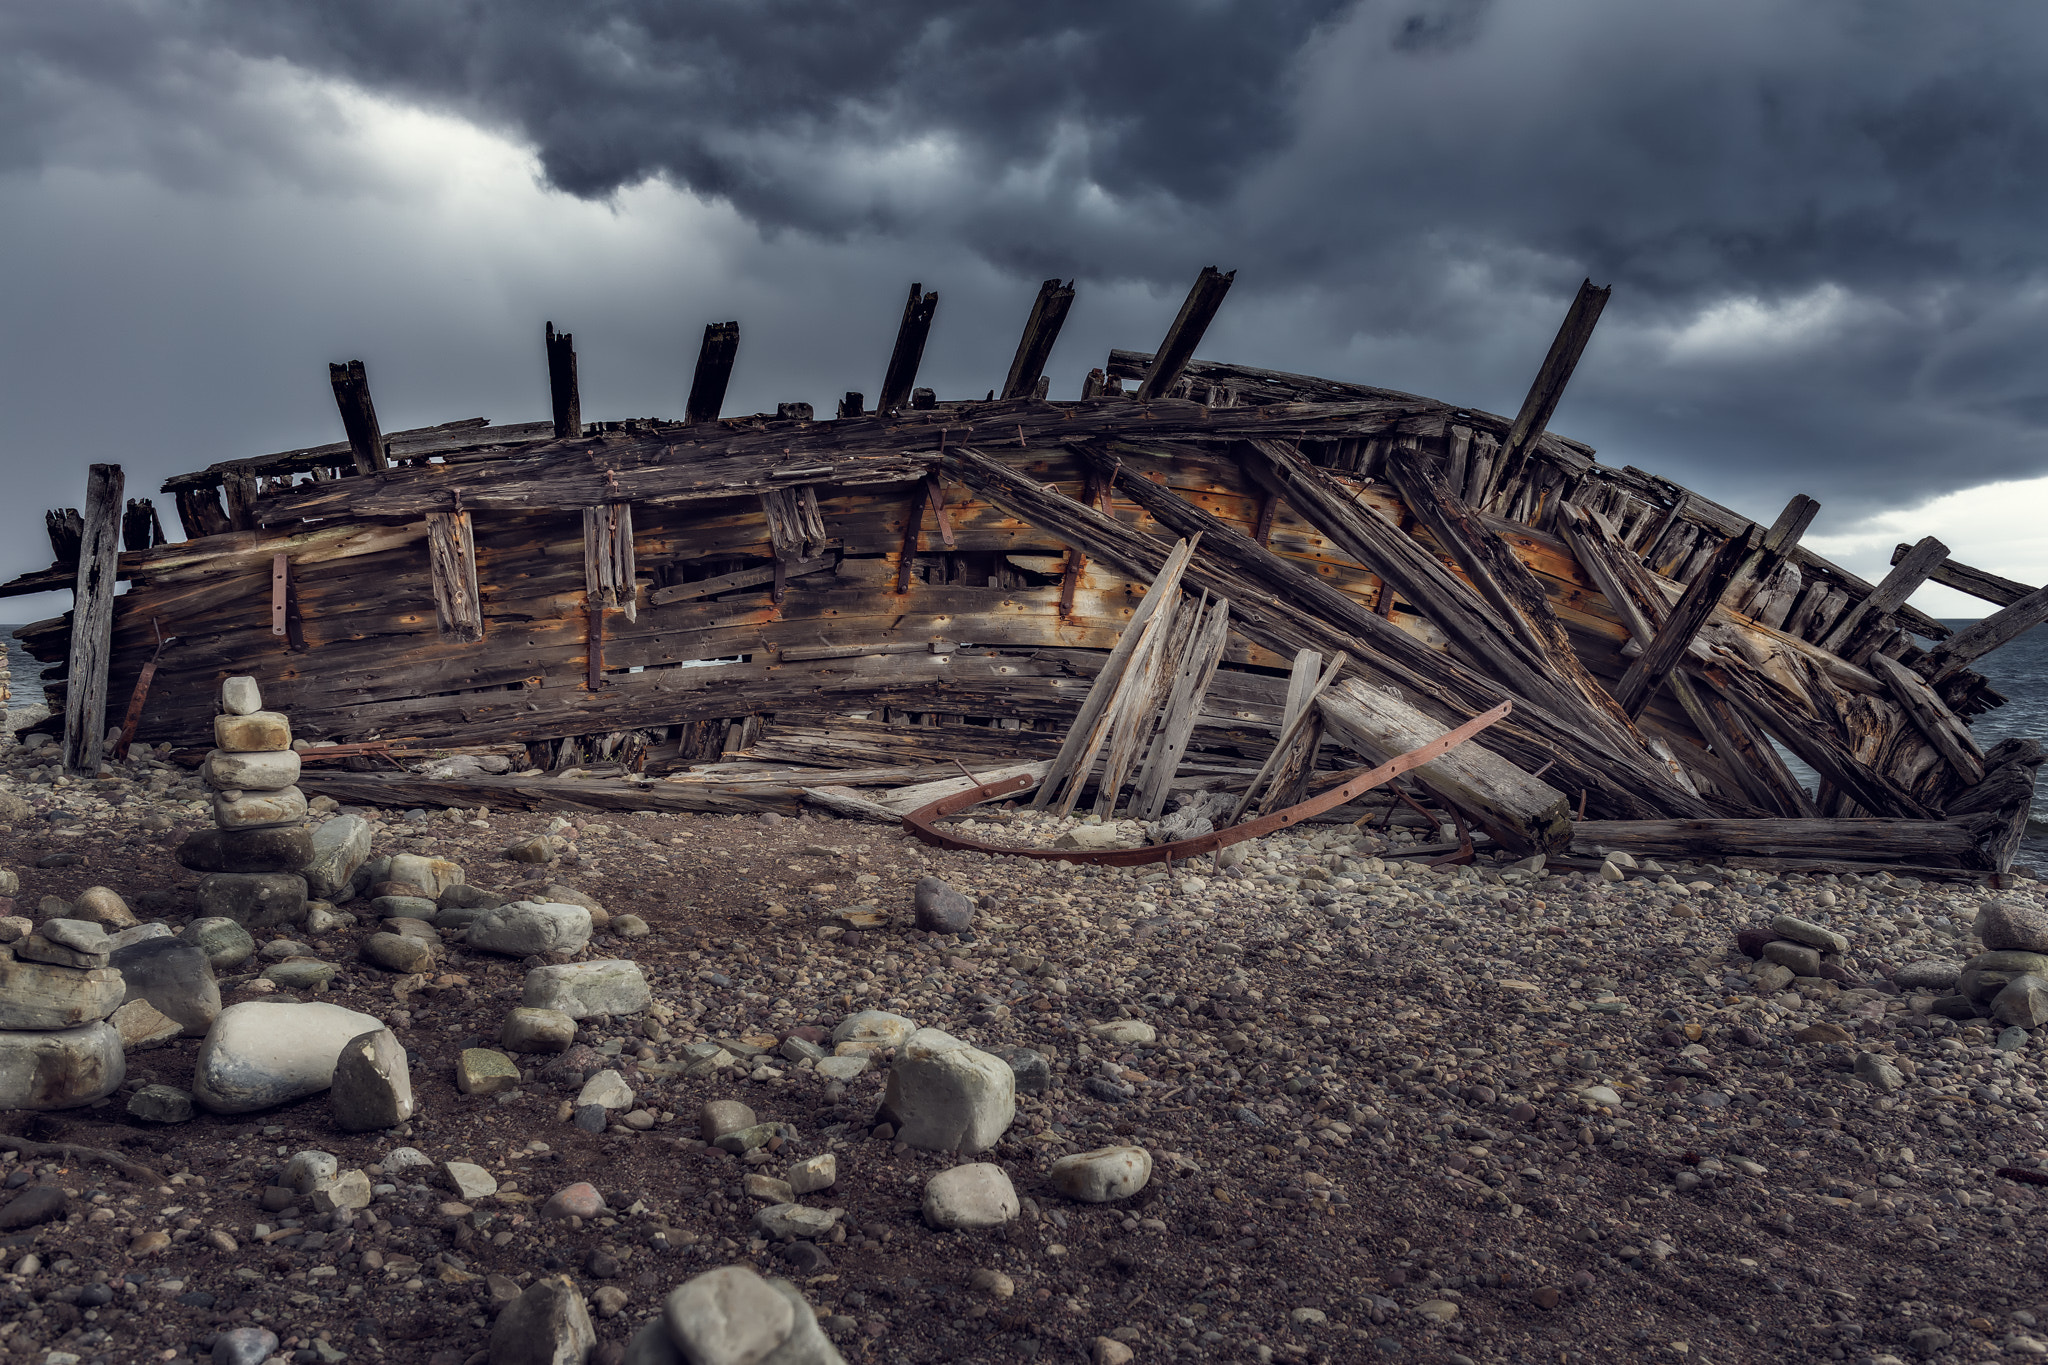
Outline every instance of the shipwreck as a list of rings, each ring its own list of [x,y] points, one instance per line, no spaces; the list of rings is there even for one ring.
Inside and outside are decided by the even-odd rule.
[[[938,296],[913,285],[875,404],[849,392],[831,417],[795,402],[755,416],[719,416],[740,343],[736,322],[708,326],[681,420],[584,421],[572,337],[545,329],[552,418],[381,432],[361,362],[331,367],[345,440],[212,466],[165,482],[186,538],[170,541],[150,500],[126,501],[118,466],[93,466],[84,510],[49,514],[55,564],[0,586],[0,596],[72,588],[74,611],[17,632],[39,661],[70,770],[95,772],[105,747],[140,742],[203,753],[221,678],[251,673],[307,737],[305,788],[368,804],[742,812],[816,807],[882,820],[1001,779],[1004,794],[1173,826],[1190,806],[1218,827],[1287,809],[1508,704],[1479,734],[1325,819],[1394,814],[1451,831],[1419,854],[1597,859],[1614,850],[1762,868],[1993,879],[2008,868],[2026,825],[2041,748],[2025,739],[1979,748],[1969,721],[2003,701],[1969,665],[2048,615],[2048,593],[1955,563],[1933,538],[1902,548],[1884,581],[1870,584],[1800,544],[1818,504],[1799,496],[1768,526],[1546,429],[1607,297],[1587,283],[1512,419],[1394,391],[1192,358],[1232,276],[1204,270],[1156,353],[1113,351],[1076,401],[1048,401],[1043,371],[1075,291],[1045,282],[1000,389],[947,401],[915,382]],[[1929,578],[1991,602],[1994,614],[1953,632],[1905,602]],[[1819,775],[1802,786],[1785,754]]]

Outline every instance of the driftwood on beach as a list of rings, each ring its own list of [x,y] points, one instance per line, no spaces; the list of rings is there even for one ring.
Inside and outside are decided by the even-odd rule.
[[[0,587],[1,596],[72,586],[81,611],[21,629],[86,764],[107,707],[126,704],[164,637],[135,736],[175,748],[205,745],[219,679],[251,672],[302,733],[328,742],[401,741],[414,748],[517,743],[540,773],[458,781],[310,763],[304,785],[353,800],[735,811],[790,808],[825,787],[886,810],[850,773],[899,773],[945,763],[1055,762],[1180,541],[1172,591],[1228,607],[1168,616],[1094,761],[1061,776],[1158,812],[1168,793],[1260,786],[1300,793],[1320,774],[1383,761],[1508,700],[1509,717],[1417,775],[1416,793],[1514,854],[1620,849],[1669,857],[1997,873],[2017,850],[2041,753],[2031,742],[1979,748],[1969,719],[2003,702],[1968,665],[2048,615],[2048,594],[1954,563],[1936,540],[1902,549],[1882,583],[1862,580],[1799,543],[1818,506],[1799,497],[1768,527],[1546,430],[1606,294],[1582,289],[1519,414],[1511,419],[1390,390],[1191,359],[1231,277],[1206,271],[1157,353],[1114,351],[1075,402],[1044,398],[1043,367],[1074,294],[1054,280],[1040,293],[999,396],[943,403],[913,382],[938,296],[912,290],[877,410],[850,392],[827,419],[801,403],[749,417],[716,417],[737,352],[738,324],[708,327],[684,421],[583,422],[572,337],[547,329],[552,421],[380,432],[362,364],[333,368],[344,441],[218,464],[166,482],[187,539],[168,542],[149,502],[97,493],[85,516],[52,514],[53,566]],[[1955,633],[1905,603],[1929,578],[1986,598],[2001,610]],[[1302,711],[1306,657],[1342,664]],[[1174,691],[1203,619],[1212,624],[1212,654]],[[635,778],[609,788],[559,775],[596,764]],[[1781,750],[1821,775],[1817,791],[1795,781]]]

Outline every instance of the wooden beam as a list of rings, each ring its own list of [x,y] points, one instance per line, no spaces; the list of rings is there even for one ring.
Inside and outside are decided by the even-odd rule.
[[[554,435],[557,440],[579,440],[582,435],[577,360],[572,333],[557,333],[550,320],[545,327],[544,339],[548,368]]]
[[[55,563],[60,567],[73,566],[77,564],[84,535],[84,520],[77,509],[49,509],[45,514],[45,524]]]
[[[71,776],[94,777],[101,768],[107,713],[108,683],[112,651],[112,622],[120,539],[124,477],[120,465],[94,464],[90,466],[75,584],[65,700],[64,767]]]
[[[142,551],[164,542],[165,538],[153,501],[147,498],[128,499],[122,523],[122,539],[124,551]]]
[[[1142,768],[1126,815],[1148,822],[1160,818],[1174,777],[1190,741],[1206,695],[1228,644],[1230,609],[1228,600],[1207,601],[1206,611],[1194,620],[1191,642],[1172,681],[1160,728]]]
[[[2022,583],[1945,558],[1929,575],[1930,580],[2003,607],[2029,595],[2034,589]],[[1912,551],[1912,546],[1902,543],[1895,547],[1890,563],[1898,566]]]
[[[356,470],[360,474],[376,473],[389,467],[384,443],[371,397],[362,360],[352,360],[343,364],[330,364],[330,380]]]
[[[466,642],[480,641],[485,633],[478,586],[476,552],[470,514],[466,512],[427,513],[428,545],[439,633],[445,638]]]
[[[2048,619],[2048,587],[2043,587],[2017,600],[2000,610],[1960,630],[1933,650],[1917,667],[1930,683],[1938,685],[1984,655]]]
[[[686,422],[693,425],[716,421],[722,408],[736,358],[739,341],[739,324],[735,320],[706,325],[686,405]]]
[[[1236,272],[1221,273],[1213,266],[1206,266],[1200,272],[1154,357],[1151,367],[1135,394],[1138,402],[1147,402],[1168,395],[1177,382],[1228,292]]]
[[[1818,644],[1860,666],[1869,646],[1881,632],[1883,619],[1896,611],[1919,588],[1946,557],[1948,548],[1932,535],[1918,542],[1870,593],[1842,614]]]
[[[1615,686],[1614,699],[1631,718],[1639,716],[1668,675],[1686,655],[1696,634],[1712,615],[1731,577],[1762,536],[1755,526],[1724,544],[1706,568],[1696,576],[1656,635]]]
[[[1745,603],[1753,587],[1761,587],[1790,555],[1820,510],[1820,503],[1805,494],[1798,494],[1791,499],[1767,532],[1762,542],[1739,569],[1727,595],[1731,605]]]
[[[1900,818],[1814,819],[1767,819],[1656,821],[1580,821],[1573,827],[1571,852],[1595,857],[1618,851],[1646,857],[1720,860],[1725,857],[1847,860],[1888,865],[1897,863],[1964,868],[1979,865],[1974,831],[1965,822]]]
[[[1612,287],[1594,287],[1589,279],[1583,280],[1493,465],[1494,473],[1485,492],[1489,497],[1496,487],[1514,483],[1532,445],[1545,432],[1609,297]],[[1482,507],[1488,498],[1478,500]]]
[[[1034,397],[1046,364],[1075,296],[1071,281],[1064,285],[1056,278],[1044,281],[1035,300],[1000,395],[1005,400]]]
[[[712,596],[749,587],[770,583],[775,578],[775,570],[771,565],[760,568],[741,570],[693,582],[676,584],[651,591],[648,596],[649,607],[655,607]],[[786,578],[797,578],[833,569],[839,561],[833,556],[825,556],[789,564]]]
[[[1872,670],[1884,680],[1908,717],[1966,785],[1975,785],[1984,778],[1983,757],[1967,727],[1947,706],[1933,689],[1908,667],[1881,653],[1873,653],[1869,661]]]
[[[885,415],[900,409],[910,400],[938,301],[937,292],[923,293],[921,283],[913,282],[910,289],[877,403],[878,412]]]

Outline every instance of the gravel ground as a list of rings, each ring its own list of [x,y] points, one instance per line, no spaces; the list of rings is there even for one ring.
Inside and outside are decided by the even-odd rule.
[[[494,1297],[561,1269],[598,1304],[602,1360],[688,1275],[739,1259],[800,1284],[851,1361],[1088,1360],[1097,1337],[1127,1342],[1139,1361],[1969,1360],[2042,1355],[2041,1190],[1998,1170],[2047,1166],[2040,1043],[1927,1013],[1930,997],[1889,988],[1888,973],[1921,958],[1965,959],[1981,892],[1883,877],[1814,879],[1647,865],[1627,881],[1380,862],[1383,837],[1335,826],[1262,841],[1237,868],[1100,870],[929,850],[888,827],[842,821],[660,816],[565,820],[528,814],[384,812],[376,849],[451,857],[491,889],[559,881],[650,923],[648,938],[597,937],[583,956],[634,958],[655,987],[648,1017],[585,1021],[582,1051],[504,1096],[460,1096],[452,1081],[458,1050],[495,1044],[524,967],[451,944],[435,985],[395,998],[396,978],[357,959],[371,924],[301,938],[344,970],[325,997],[390,1022],[410,1053],[420,1116],[394,1134],[342,1134],[319,1097],[263,1114],[150,1127],[125,1116],[127,1095],[151,1082],[190,1086],[195,1041],[132,1054],[122,1092],[82,1111],[5,1117],[9,1133],[117,1150],[164,1173],[168,1184],[131,1183],[101,1163],[8,1162],[5,1184],[54,1183],[69,1193],[67,1218],[0,1236],[0,1354],[38,1363],[200,1360],[228,1327],[269,1326],[287,1360],[481,1362]],[[1027,1045],[1052,1059],[1052,1078],[992,1153],[1025,1198],[1022,1218],[994,1232],[934,1233],[918,1212],[924,1181],[954,1162],[872,1136],[881,1073],[836,1088],[773,1052],[708,1077],[679,1075],[684,1046],[706,1038],[763,1045],[867,1007],[893,1010],[986,1047]],[[58,784],[14,747],[0,752],[0,865],[21,875],[21,910],[107,884],[149,918],[189,919],[195,880],[169,854],[207,816],[194,778],[143,762],[93,784]],[[760,1169],[830,1150],[839,1181],[803,1202],[847,1211],[836,1239],[793,1252],[752,1235],[744,1163],[699,1142],[695,1115],[712,1099],[737,1099],[798,1133]],[[304,1207],[263,1207],[290,1154],[312,1147],[371,1170],[396,1146],[487,1167],[501,1191],[469,1208],[407,1171],[345,1227]],[[1789,911],[1849,936],[1851,984],[1761,997],[1734,931]],[[1155,1153],[1151,1185],[1119,1205],[1078,1206],[1048,1188],[1052,1160],[1117,1141]],[[655,1126],[590,1134],[564,1119],[565,1102],[598,1064],[623,1067]],[[910,928],[910,886],[930,873],[980,901],[975,928],[955,940]],[[539,1219],[535,1203],[577,1179],[600,1189],[614,1213],[579,1226]],[[1907,1078],[1891,1095],[1854,1078],[1857,1053],[1884,1054]],[[552,831],[565,846],[548,868],[506,861],[508,845]],[[1155,1026],[1154,1046],[1105,1044],[1090,1028],[1125,1017]],[[833,914],[866,904],[888,916],[882,929],[843,930]],[[2040,883],[2002,894],[2038,906]]]

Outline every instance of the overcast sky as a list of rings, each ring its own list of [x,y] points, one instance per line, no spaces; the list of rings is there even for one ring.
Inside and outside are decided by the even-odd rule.
[[[998,386],[1039,280],[1074,277],[1080,294],[1050,368],[1054,397],[1070,396],[1111,346],[1153,347],[1201,265],[1239,271],[1202,355],[1379,384],[1512,414],[1581,277],[1615,289],[1553,428],[1768,521],[1795,491],[1824,502],[1811,542],[1875,578],[1897,539],[1940,534],[1959,559],[2032,583],[2048,580],[2048,284],[2040,247],[2048,189],[2048,6],[2017,0],[1939,7],[1884,0],[1043,0],[1031,5],[812,0],[354,0],[343,6],[256,0],[18,0],[0,6],[0,577],[47,564],[41,509],[79,503],[88,461],[123,463],[132,495],[212,461],[341,438],[324,364],[363,358],[386,430],[473,416],[518,422],[547,416],[542,322],[576,334],[586,418],[679,414],[703,323],[738,317],[743,337],[728,413],[877,390],[904,290],[915,279],[942,296],[921,380],[954,398]],[[1941,614],[1978,614],[1972,600],[1932,588],[1915,600]],[[0,603],[5,620],[62,610],[56,595]]]

